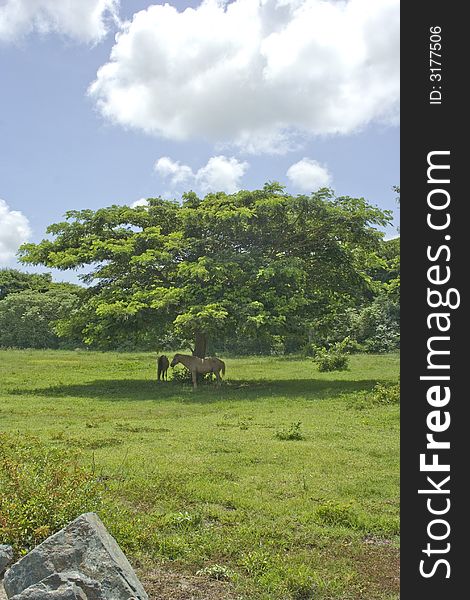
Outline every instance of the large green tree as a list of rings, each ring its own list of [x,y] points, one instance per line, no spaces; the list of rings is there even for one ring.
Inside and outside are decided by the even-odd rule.
[[[371,206],[362,198],[334,197],[332,190],[324,189],[310,195],[289,196],[278,183],[269,183],[260,190],[209,194],[202,199],[192,192],[184,194],[181,202],[153,198],[148,200],[148,206],[130,207],[117,205],[97,210],[68,211],[64,222],[51,225],[46,232],[51,236],[38,244],[25,244],[21,250],[21,259],[27,263],[63,269],[87,268],[84,282],[88,285],[81,307],[61,323],[63,334],[79,333],[86,342],[105,347],[127,340],[160,340],[170,332],[189,343],[197,356],[206,356],[208,340],[228,336],[284,335],[306,330],[309,322],[337,306],[357,301],[370,292],[370,270],[374,265],[383,234],[376,229],[390,222],[390,213]]]

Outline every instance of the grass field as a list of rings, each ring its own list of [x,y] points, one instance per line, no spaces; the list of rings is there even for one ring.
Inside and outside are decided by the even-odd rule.
[[[143,353],[102,353],[82,351],[0,351],[0,432],[33,434],[45,445],[80,449],[82,462],[103,485],[103,503],[98,512],[136,567],[152,598],[164,594],[173,599],[342,599],[389,600],[398,598],[399,406],[371,402],[371,391],[376,383],[398,380],[399,355],[352,355],[348,372],[319,373],[312,360],[276,357],[227,358],[226,380],[221,389],[204,384],[194,393],[189,385],[155,382],[155,356]]]

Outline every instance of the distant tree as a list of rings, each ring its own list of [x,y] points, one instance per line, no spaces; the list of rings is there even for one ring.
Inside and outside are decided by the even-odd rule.
[[[4,299],[7,295],[27,290],[32,290],[43,291],[47,290],[52,282],[52,278],[49,273],[39,274],[33,274],[22,272],[16,269],[4,268],[6,269],[0,269],[0,300]]]
[[[58,348],[62,343],[55,330],[55,324],[57,320],[71,314],[79,304],[79,287],[68,284],[53,284],[45,291],[30,289],[10,294],[0,301],[0,347],[32,348]]]
[[[335,197],[331,190],[323,189],[309,195],[291,196],[277,183],[267,183],[262,190],[209,194],[201,200],[193,191],[183,195],[182,203],[156,198],[148,199],[148,206],[114,206],[97,210],[68,211],[65,221],[49,226],[47,232],[53,237],[36,244],[25,244],[21,250],[22,262],[62,269],[89,268],[84,280],[88,285],[81,306],[61,321],[59,328],[63,335],[79,334],[87,343],[108,347],[126,340],[155,340],[171,334],[191,345],[195,356],[206,356],[208,341],[235,335],[241,338],[288,335],[309,329],[307,324],[338,305],[347,305],[371,294],[371,279],[367,272],[375,262],[383,235],[375,226],[385,226],[391,219],[390,212],[371,206],[363,198]]]

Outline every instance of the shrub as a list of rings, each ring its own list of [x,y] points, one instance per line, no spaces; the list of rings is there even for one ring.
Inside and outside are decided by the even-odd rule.
[[[400,310],[398,302],[390,299],[384,295],[379,295],[372,303],[357,311],[350,312],[352,334],[366,352],[389,352],[398,349],[400,344]]]
[[[175,383],[192,385],[192,377],[191,372],[187,369],[183,367],[179,368],[177,367],[172,370],[172,375],[171,380]],[[208,373],[202,374],[198,373],[197,376],[197,381],[198,385],[201,384],[211,383],[214,377],[212,373]]]
[[[317,349],[313,360],[318,365],[318,370],[322,372],[347,370],[349,365],[348,351],[347,349],[350,339],[346,338],[341,342],[335,342],[329,349],[321,348]]]
[[[301,440],[305,439],[301,431],[301,422],[296,422],[291,424],[289,428],[285,428],[276,432],[275,437],[281,440]]]
[[[379,353],[397,350],[400,345],[400,307],[398,299],[382,292],[371,301],[359,307],[349,307],[337,312],[333,311],[313,321],[309,333],[311,342],[304,347],[304,351],[307,355],[314,356],[320,347],[328,348],[345,338],[350,338],[346,349],[350,352],[362,352]]]
[[[400,386],[399,382],[392,384],[393,383],[382,384],[378,383],[373,389],[370,396],[371,403],[377,405],[381,405],[400,404]]]
[[[367,410],[378,406],[400,404],[400,382],[396,383],[377,383],[371,391],[361,391],[351,395],[348,403],[348,407],[358,410]]]
[[[95,511],[101,506],[100,486],[91,473],[78,465],[77,454],[60,448],[46,448],[33,438],[22,438],[1,433],[0,438],[0,543],[12,544],[17,555],[26,552],[84,512]]]

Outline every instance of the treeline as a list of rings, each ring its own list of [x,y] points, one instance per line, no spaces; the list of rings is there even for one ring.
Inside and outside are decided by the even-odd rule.
[[[210,342],[213,352],[228,352],[236,354],[279,354],[300,353],[313,354],[316,347],[327,347],[349,337],[349,350],[376,353],[392,351],[400,347],[400,256],[399,237],[382,243],[381,259],[383,268],[371,270],[371,296],[358,304],[332,311],[318,320],[313,320],[304,330],[282,335],[262,335],[256,336],[215,338]],[[0,269],[0,348],[36,348],[67,349],[86,346],[82,338],[63,326],[63,320],[78,310],[81,300],[85,294],[85,288],[75,284],[53,282],[50,273],[30,274],[14,269]],[[152,330],[147,336],[129,336],[124,339],[118,335],[115,343],[106,344],[108,350],[153,350],[164,347],[169,350],[179,349],[187,343],[177,335],[169,335],[159,338],[158,333]],[[102,348],[102,344],[91,342],[88,346],[92,348]]]
[[[78,307],[83,287],[69,283],[54,283],[50,274],[33,274],[25,273],[15,269],[0,269],[0,347],[13,348],[71,348],[82,344],[81,340],[73,337],[59,337],[56,327],[59,320],[72,313]]]
[[[51,225],[47,230],[49,237],[37,244],[26,244],[19,250],[22,262],[65,270],[79,268],[85,271],[84,286],[53,282],[49,274],[33,275],[10,269],[0,270],[0,346],[27,348],[89,347],[104,350],[168,350],[185,348],[202,357],[214,353],[261,354],[312,353],[347,339],[349,351],[386,352],[399,347],[399,311],[400,259],[399,238],[385,241],[379,228],[389,224],[393,216],[360,198],[336,197],[328,188],[308,195],[289,196],[281,185],[272,181],[259,190],[209,194],[201,199],[193,192],[185,193],[180,201],[150,198],[147,206],[132,207],[117,205],[97,210],[68,211],[65,221]]]

